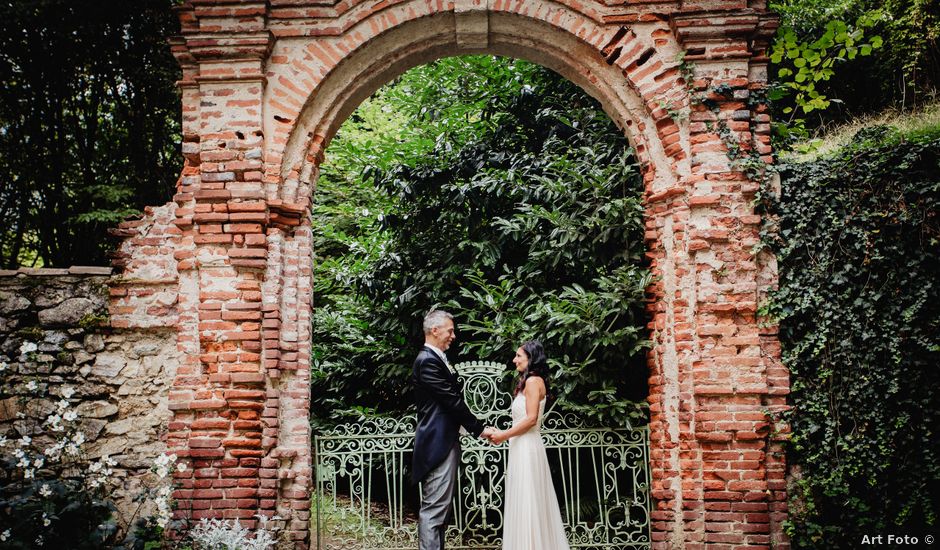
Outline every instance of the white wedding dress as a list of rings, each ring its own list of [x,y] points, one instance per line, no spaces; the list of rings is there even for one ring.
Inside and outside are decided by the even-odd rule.
[[[503,550],[569,550],[545,449],[540,432],[540,427],[546,399],[542,399],[539,408],[539,419],[535,426],[528,431],[509,440],[505,488],[505,504],[503,522]],[[511,415],[514,426],[526,417],[526,400],[524,394],[520,392],[511,403]]]

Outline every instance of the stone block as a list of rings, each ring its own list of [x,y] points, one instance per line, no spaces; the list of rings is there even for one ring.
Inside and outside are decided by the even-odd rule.
[[[20,294],[6,291],[0,291],[0,314],[7,315],[21,312],[27,310],[32,304],[29,300]]]
[[[73,360],[76,365],[83,365],[91,362],[95,360],[95,355],[90,354],[83,350],[79,350],[72,354]]]
[[[78,406],[78,412],[81,417],[98,419],[105,418],[112,416],[118,412],[118,406],[112,403],[105,401],[96,401],[92,402],[85,402]]]
[[[129,418],[124,419],[112,422],[106,425],[106,432],[111,435],[123,435],[128,433],[133,427],[135,419]]]
[[[161,345],[156,342],[138,342],[131,348],[129,356],[134,359],[145,357],[157,356],[161,351]]]
[[[122,437],[113,437],[102,441],[96,442],[89,446],[88,452],[89,458],[96,459],[105,456],[113,456],[121,454],[127,450],[128,444],[126,440]]]
[[[104,349],[105,345],[104,337],[100,334],[92,333],[85,336],[83,344],[84,343],[85,350],[90,353],[95,353]]]
[[[0,422],[6,422],[15,418],[17,413],[20,409],[17,397],[12,397],[0,400]]]
[[[117,376],[124,368],[127,364],[127,360],[119,353],[112,353],[101,353],[96,356],[96,360],[91,370],[91,374],[107,379],[111,379]]]
[[[39,311],[38,315],[39,321],[42,326],[51,326],[74,325],[87,316],[95,313],[98,305],[90,299],[82,297],[76,297],[67,299],[53,307]]]

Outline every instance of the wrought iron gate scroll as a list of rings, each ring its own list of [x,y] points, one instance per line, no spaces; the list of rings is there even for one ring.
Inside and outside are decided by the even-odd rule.
[[[409,472],[415,425],[414,415],[398,418],[378,418],[339,426],[315,438],[316,508],[317,547],[324,550],[353,549],[411,550],[417,548],[416,495],[409,495]],[[589,427],[574,415],[548,410],[543,417],[541,433],[547,449],[568,538],[572,548],[650,548],[649,511],[648,431],[645,427],[630,430]],[[480,550],[501,548],[503,481],[508,446],[493,446],[477,438],[464,437],[451,524],[447,532],[447,548]],[[489,425],[508,428],[511,396],[500,388],[504,387],[504,366],[493,362],[468,362],[454,366],[464,381],[465,398],[472,411]]]

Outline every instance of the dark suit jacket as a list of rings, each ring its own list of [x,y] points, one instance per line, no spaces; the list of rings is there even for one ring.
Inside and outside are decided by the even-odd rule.
[[[425,346],[418,355],[414,363],[412,378],[417,408],[417,424],[413,457],[412,481],[416,484],[423,480],[429,472],[442,463],[451,450],[459,434],[459,426],[464,426],[473,436],[479,436],[484,428],[482,422],[473,415],[464,400],[462,384],[435,352]]]

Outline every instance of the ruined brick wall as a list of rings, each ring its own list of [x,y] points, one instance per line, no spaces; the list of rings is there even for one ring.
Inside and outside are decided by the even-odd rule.
[[[131,518],[139,505],[132,499],[140,493],[140,483],[157,456],[165,452],[167,427],[170,417],[168,394],[174,379],[178,358],[175,335],[167,328],[127,331],[110,327],[107,308],[111,268],[77,267],[68,269],[21,269],[17,271],[0,271],[0,362],[5,363],[0,384],[0,433],[13,440],[25,434],[30,421],[22,416],[29,411],[52,411],[64,388],[75,390],[71,402],[80,419],[81,430],[86,440],[84,449],[91,461],[106,455],[116,460],[113,479],[116,490],[112,495],[123,518]],[[24,343],[35,343],[37,349],[33,358],[19,352]],[[36,390],[27,389],[30,382],[35,384]],[[140,512],[146,514],[151,511],[145,506]]]
[[[308,418],[311,297],[311,204],[324,148],[346,117],[369,94],[408,68],[447,55],[484,53],[524,58],[554,69],[595,96],[630,139],[645,170],[648,254],[658,281],[649,289],[651,326],[650,385],[654,548],[787,547],[781,524],[785,518],[784,457],[768,414],[783,409],[788,385],[773,329],[758,326],[757,303],[776,277],[772,258],[752,256],[759,220],[751,205],[757,187],[727,155],[728,141],[769,161],[769,118],[758,98],[766,84],[766,45],[776,25],[763,0],[712,0],[631,3],[619,0],[416,0],[325,2],[317,0],[199,0],[178,7],[183,33],[171,43],[182,68],[184,167],[174,201],[121,228],[121,280],[113,287],[111,307],[114,326],[173,328],[180,360],[170,397],[169,447],[192,462],[191,474],[179,477],[181,516],[247,518],[259,511],[288,518],[288,532],[300,548],[307,545],[312,477]]]

